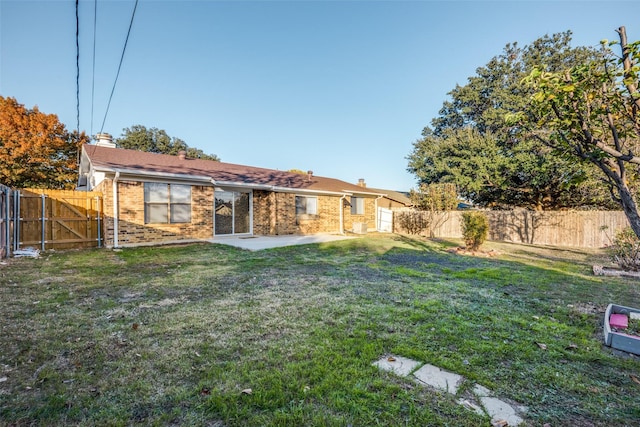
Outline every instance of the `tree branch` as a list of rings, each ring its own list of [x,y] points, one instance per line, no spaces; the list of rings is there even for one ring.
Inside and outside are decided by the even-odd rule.
[[[622,52],[622,56],[624,72],[625,86],[631,97],[632,100],[637,92],[637,88],[636,84],[632,82],[632,74],[631,70],[633,65],[632,60],[630,56],[630,49],[627,42],[626,28],[622,25],[616,32],[619,34]],[[633,100],[635,106],[640,109],[640,97]]]

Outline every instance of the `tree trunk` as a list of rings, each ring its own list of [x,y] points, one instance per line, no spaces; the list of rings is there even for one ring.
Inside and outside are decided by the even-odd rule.
[[[622,184],[623,185],[618,185],[618,190],[620,197],[622,207],[629,222],[631,227],[638,238],[640,239],[640,216],[638,212],[637,205],[631,193],[626,185]]]

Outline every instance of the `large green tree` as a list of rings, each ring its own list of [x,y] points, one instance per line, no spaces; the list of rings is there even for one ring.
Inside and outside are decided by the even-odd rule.
[[[522,79],[530,73],[534,66],[544,62],[549,71],[564,69],[593,57],[594,53],[590,48],[571,48],[571,32],[542,37],[526,47],[519,47],[517,43],[508,44],[501,55],[494,57],[462,86],[458,85],[449,94],[451,99],[444,102],[439,114],[423,132],[422,138],[414,143],[413,150],[408,157],[408,170],[416,175],[420,184],[441,183],[455,183],[461,196],[481,206],[516,206],[539,210],[585,206],[613,208],[607,193],[600,186],[593,168],[555,154],[552,149],[532,137],[520,134],[505,119],[505,114],[521,111],[529,100],[532,90],[522,85]]]
[[[148,152],[177,155],[181,151],[185,151],[188,157],[193,158],[220,161],[217,155],[204,153],[201,149],[190,147],[182,140],[178,138],[169,136],[166,131],[154,127],[149,129],[141,125],[134,125],[129,128],[123,129],[123,134],[114,141],[118,147],[122,148]]]
[[[77,162],[79,149],[83,143],[89,142],[89,138],[83,133],[69,132],[55,114],[46,114],[40,111],[37,106],[28,109],[14,98],[0,96],[0,183],[14,188],[37,188],[72,189],[76,185],[78,166]]]
[[[610,43],[604,39],[598,57],[561,70],[549,71],[542,60],[525,81],[527,89],[535,91],[530,103],[522,112],[510,115],[521,126],[541,142],[558,152],[572,155],[575,160],[587,162],[597,167],[608,184],[614,200],[622,207],[636,235],[640,238],[640,216],[638,212],[638,189],[640,169],[640,77],[640,41],[628,43],[625,28],[621,26],[618,31],[620,41]],[[613,48],[619,45],[619,55]]]

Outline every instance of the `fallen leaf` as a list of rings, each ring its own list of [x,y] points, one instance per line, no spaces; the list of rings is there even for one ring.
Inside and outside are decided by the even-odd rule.
[[[539,348],[543,350],[547,350],[547,345],[543,343],[536,343]]]
[[[507,421],[503,419],[499,419],[499,420],[492,421],[492,426],[495,427],[503,427],[508,426],[508,422]]]
[[[388,357],[388,359],[386,359],[390,362],[393,362],[397,360],[393,357]]]
[[[201,357],[201,356],[197,351],[193,353],[195,354],[196,357]]]
[[[252,394],[252,389],[250,388],[248,388],[243,390],[242,389],[241,394],[245,394],[250,395]]]
[[[206,395],[210,395],[211,392],[209,388],[207,387],[203,387],[200,391],[200,395],[202,396]]]
[[[135,330],[137,330],[139,328],[139,324],[137,323],[133,323],[132,325],[132,329]]]
[[[572,343],[568,345],[565,349],[568,350],[577,350],[578,348],[578,346],[576,344]]]
[[[635,383],[640,385],[640,379],[637,379],[639,378],[635,376],[631,374],[630,373],[630,378],[631,378],[634,383],[635,381]]]

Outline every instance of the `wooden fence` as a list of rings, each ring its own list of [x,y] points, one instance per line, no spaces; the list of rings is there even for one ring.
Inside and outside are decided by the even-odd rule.
[[[618,230],[629,226],[628,220],[622,211],[545,211],[513,210],[511,211],[484,211],[489,220],[490,227],[489,236],[490,240],[557,246],[599,248],[609,245],[613,237]],[[433,237],[454,238],[461,238],[461,211],[450,211],[434,214],[426,212],[420,214],[430,217],[426,220],[432,224],[423,234]],[[394,232],[404,233],[408,231],[403,226],[400,217],[405,210],[396,210],[394,214]]]
[[[19,213],[18,241],[20,247],[35,246],[42,250],[90,247],[102,246],[102,194],[98,192],[92,192],[61,190],[39,190],[29,189],[19,191]]]

